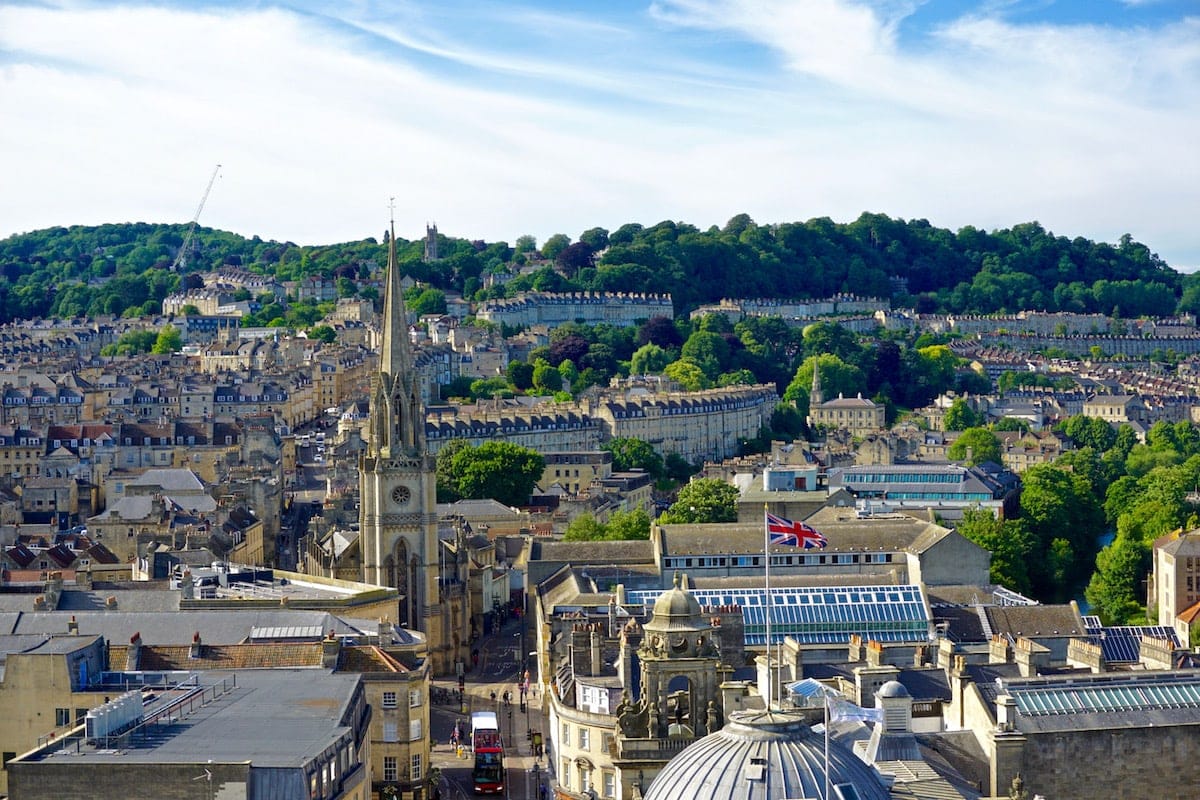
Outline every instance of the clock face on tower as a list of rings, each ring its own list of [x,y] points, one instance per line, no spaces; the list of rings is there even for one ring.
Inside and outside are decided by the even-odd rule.
[[[391,497],[394,502],[402,505],[407,503],[411,497],[411,490],[406,486],[400,485],[392,489]]]

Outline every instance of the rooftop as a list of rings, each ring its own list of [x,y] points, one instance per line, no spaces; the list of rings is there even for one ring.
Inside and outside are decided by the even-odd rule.
[[[256,767],[301,767],[351,731],[344,723],[360,679],[358,675],[318,673],[313,670],[280,669],[261,672],[209,673],[200,676],[194,689],[180,688],[159,693],[145,707],[146,723],[121,740],[116,748],[102,741],[91,745],[82,736],[64,740],[58,747],[40,749],[23,757],[27,762],[68,758],[74,761],[108,763],[198,763],[206,759],[219,763],[251,763]],[[171,707],[189,693],[201,699]]]

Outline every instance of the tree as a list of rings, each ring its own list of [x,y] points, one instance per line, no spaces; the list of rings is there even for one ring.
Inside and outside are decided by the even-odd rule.
[[[1078,447],[1090,446],[1097,451],[1102,452],[1111,448],[1116,443],[1117,433],[1107,421],[1097,417],[1088,417],[1081,414],[1070,417],[1063,423],[1062,430]]]
[[[498,398],[509,398],[514,395],[513,388],[506,378],[497,376],[492,378],[483,378],[472,381],[470,388],[470,393],[473,400]]]
[[[1145,617],[1140,601],[1143,596],[1141,583],[1149,568],[1150,558],[1149,548],[1142,542],[1131,541],[1127,537],[1118,535],[1112,544],[1103,549],[1096,557],[1096,569],[1085,591],[1086,599],[1105,624],[1112,625],[1128,624],[1136,617]]]
[[[579,334],[571,334],[558,339],[551,343],[548,356],[548,362],[556,367],[566,360],[570,360],[578,366],[587,354],[591,346],[588,340]]]
[[[605,526],[597,521],[590,513],[585,513],[576,517],[569,523],[563,538],[564,541],[595,541],[607,539],[607,531]]]
[[[609,243],[609,232],[605,229],[601,227],[595,227],[584,231],[579,237],[579,242],[584,243],[590,247],[593,252],[598,252],[605,249]]]
[[[617,511],[612,514],[606,526],[608,540],[648,540],[651,524],[649,515],[644,508],[636,508],[628,511]]]
[[[658,518],[661,524],[685,524],[735,522],[737,518],[737,503],[739,496],[737,488],[718,479],[710,478],[702,478],[691,481],[679,490],[676,501]]]
[[[415,286],[408,294],[406,305],[407,309],[417,316],[429,314],[445,314],[447,310],[445,293],[441,289],[429,288],[418,290]]]
[[[526,234],[517,237],[514,247],[515,253],[527,253],[536,250],[537,246],[535,237],[531,235]]]
[[[506,372],[507,379],[515,388],[522,391],[526,391],[533,388],[535,367],[533,365],[517,360],[509,362]]]
[[[640,439],[616,437],[601,444],[601,449],[613,453],[613,471],[627,471],[635,469],[642,469],[657,479],[663,475],[664,465],[662,457],[658,454],[650,444]]]
[[[944,414],[944,426],[946,431],[963,431],[969,428],[981,426],[984,421],[969,405],[965,398],[958,396]]]
[[[564,234],[558,233],[549,237],[543,245],[541,252],[542,256],[547,259],[552,261],[556,259],[560,253],[568,247],[571,243],[570,237]]]
[[[435,471],[437,492],[437,503],[451,503],[463,498],[459,491],[460,465],[455,464],[455,456],[461,451],[468,449],[472,446],[466,439],[452,439],[443,446],[437,454]]]
[[[581,270],[594,266],[594,251],[589,245],[581,241],[569,245],[560,252],[555,259],[556,266],[569,278],[575,277]]]
[[[328,344],[332,344],[336,338],[336,332],[330,325],[318,325],[309,329],[308,336],[311,339],[316,339]]]
[[[542,359],[538,359],[534,364],[532,376],[532,382],[535,390],[545,393],[552,393],[563,390],[563,379],[560,371]]]
[[[682,345],[684,340],[673,320],[664,316],[656,316],[649,319],[639,327],[636,340],[638,345],[655,344],[666,350],[677,349]]]
[[[989,578],[992,582],[1027,596],[1033,590],[1027,566],[1029,558],[1036,552],[1036,542],[1018,521],[999,519],[987,509],[974,508],[964,511],[963,519],[957,527],[959,533],[992,554]]]
[[[713,380],[723,371],[729,360],[730,354],[730,348],[724,337],[719,334],[702,330],[698,330],[691,335],[683,345],[681,349],[681,358],[689,360],[699,366],[709,381]]]
[[[785,391],[783,400],[796,404],[800,408],[807,411],[814,370],[819,366],[821,378],[822,390],[827,400],[840,395],[853,396],[866,390],[865,374],[856,366],[846,363],[836,356],[827,354],[808,357],[797,369],[795,375]]]
[[[176,352],[182,349],[182,340],[181,335],[177,329],[172,325],[168,324],[161,329],[157,336],[151,352],[155,354],[168,354]]]
[[[663,371],[664,375],[680,384],[685,391],[699,391],[710,388],[712,385],[702,368],[694,362],[686,359],[681,359],[666,366]]]
[[[969,466],[989,462],[1001,463],[1001,447],[1000,440],[990,430],[980,427],[973,427],[965,430],[957,437],[947,450],[947,457],[954,461],[962,461]]]
[[[533,489],[544,470],[544,458],[536,451],[506,442],[488,441],[476,447],[463,448],[453,454],[449,473],[454,479],[456,492],[465,499],[493,499],[510,506],[527,505]]]
[[[664,464],[667,480],[678,484],[686,481],[700,471],[701,467],[688,462],[685,457],[676,452],[669,452],[664,459]]]
[[[1097,548],[1097,536],[1104,531],[1104,515],[1087,479],[1055,465],[1041,464],[1030,468],[1022,475],[1021,518],[1037,542],[1035,553],[1029,563],[1035,599],[1061,601],[1073,596],[1089,576]],[[1070,556],[1069,567],[1061,579],[1054,574],[1062,565],[1053,561],[1053,542],[1061,537],[1071,552],[1062,555]]]
[[[673,361],[671,354],[658,345],[651,343],[647,343],[634,352],[630,365],[630,375],[645,375],[661,373],[664,368]]]

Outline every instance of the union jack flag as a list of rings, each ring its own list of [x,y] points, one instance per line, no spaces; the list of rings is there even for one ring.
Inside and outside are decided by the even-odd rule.
[[[827,538],[820,532],[803,522],[790,520],[767,513],[766,518],[766,524],[770,544],[800,547],[807,549],[824,548],[828,543]]]

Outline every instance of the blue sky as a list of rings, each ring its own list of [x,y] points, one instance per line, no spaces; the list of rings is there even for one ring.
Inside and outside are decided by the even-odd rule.
[[[215,164],[224,165],[200,220],[204,225],[306,245],[380,236],[394,195],[398,234],[415,239],[429,220],[450,236],[506,240],[673,219],[708,227],[744,211],[763,224],[825,216],[847,222],[867,210],[955,229],[968,224],[991,229],[1036,219],[1057,234],[1113,241],[1128,231],[1180,270],[1200,268],[1200,2],[1177,0],[699,0],[516,2],[349,0],[329,3],[7,2],[0,5],[0,236],[56,225],[190,220]]]

